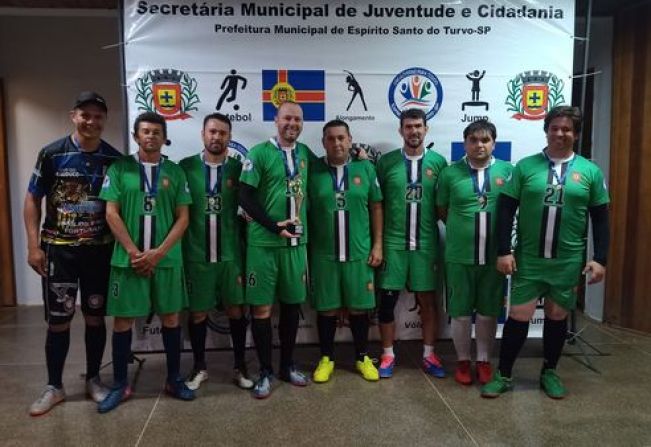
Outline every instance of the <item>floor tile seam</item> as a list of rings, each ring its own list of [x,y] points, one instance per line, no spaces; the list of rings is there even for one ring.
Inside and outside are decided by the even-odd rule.
[[[0,329],[26,329],[41,328],[44,330],[41,332],[46,333],[47,331],[47,324],[37,323],[17,324],[13,323],[9,324],[3,324],[0,320]]]
[[[624,344],[630,344],[630,342],[629,342],[615,334],[608,328],[606,328],[601,325],[594,325],[595,328],[601,332],[619,341]]]
[[[640,352],[648,356],[651,356],[651,352],[646,351],[640,348],[634,344],[629,345],[636,351]]]
[[[434,383],[432,378],[425,373],[422,369],[418,361],[410,354],[408,356],[410,360],[418,369],[421,375],[439,398],[444,404],[450,413],[457,422],[473,444],[476,446],[479,446],[479,444],[475,439],[470,430],[466,426],[447,400],[439,390]]]
[[[36,366],[46,366],[45,360],[38,362],[16,362],[0,363],[0,367],[18,367],[29,366],[27,367]],[[74,362],[70,362],[66,361],[65,366],[68,370],[70,367],[74,367],[78,366],[81,367],[85,370],[86,365],[86,361]],[[80,374],[84,374],[83,370]]]
[[[615,326],[609,325],[605,323],[596,324],[601,330],[611,332],[621,332],[627,335],[636,337],[641,338],[645,338],[651,341],[651,332],[646,332],[630,328],[619,326]]]
[[[140,444],[143,438],[147,428],[159,403],[161,398],[161,393],[159,392],[146,421],[145,422],[141,431],[134,445],[134,447],[138,447]]]

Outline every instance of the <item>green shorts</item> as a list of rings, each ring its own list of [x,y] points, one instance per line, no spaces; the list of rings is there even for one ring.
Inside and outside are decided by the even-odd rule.
[[[503,309],[505,293],[505,277],[497,271],[494,262],[489,265],[467,265],[455,263],[445,263],[447,299],[448,297],[448,314],[454,318],[472,315],[475,309],[480,315],[498,317]]]
[[[305,244],[293,247],[270,247],[248,246],[246,256],[245,303],[258,306],[274,304],[276,298],[281,302],[288,304],[300,304],[305,302],[307,291],[307,268],[306,249]]]
[[[583,267],[583,262],[556,260],[558,259],[537,259],[531,262],[525,259],[521,261],[516,259],[518,269],[513,276],[510,302],[511,306],[525,304],[540,297],[549,299],[568,311],[575,308],[577,300],[576,291],[581,271]]]
[[[193,262],[185,264],[186,281],[189,304],[189,311],[194,312],[201,312],[211,310],[219,304],[225,307],[244,304],[244,293],[242,264],[237,260],[212,263]]]
[[[368,265],[366,260],[360,260],[341,262],[330,260],[322,256],[312,256],[310,260],[310,274],[311,302],[314,309],[321,312],[343,308],[358,310],[371,309],[375,307],[373,268]]]
[[[109,294],[107,306],[107,315],[118,317],[147,317],[152,310],[159,315],[181,312],[187,305],[187,296],[186,292],[183,267],[156,268],[152,277],[144,277],[137,275],[131,267],[119,267],[111,266],[109,285]]]
[[[379,270],[378,283],[379,288],[387,290],[401,290],[405,288],[413,292],[421,292],[436,291],[438,286],[437,257],[433,252],[424,250],[417,250],[413,251],[389,249],[385,247],[384,254],[384,261]]]

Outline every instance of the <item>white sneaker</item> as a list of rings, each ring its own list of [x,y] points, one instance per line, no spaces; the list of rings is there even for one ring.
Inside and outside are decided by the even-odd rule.
[[[99,376],[93,378],[86,381],[86,393],[94,402],[98,403],[104,400],[110,391],[108,387],[101,382]]]
[[[198,390],[202,382],[206,381],[208,379],[208,375],[207,370],[193,370],[189,377],[188,377],[185,384],[189,389],[193,391]]]
[[[59,389],[51,385],[47,385],[38,399],[30,406],[29,413],[32,416],[38,416],[46,413],[59,403],[65,400],[65,391],[63,388]]]
[[[253,388],[255,384],[251,379],[247,377],[247,372],[239,369],[233,369],[233,381],[239,388],[248,390]]]

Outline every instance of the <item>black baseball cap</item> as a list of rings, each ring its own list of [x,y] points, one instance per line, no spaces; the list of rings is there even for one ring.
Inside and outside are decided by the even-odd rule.
[[[107,112],[107,107],[105,99],[97,93],[90,91],[82,91],[78,96],[76,100],[73,108],[75,109],[87,104],[95,104],[106,112]]]

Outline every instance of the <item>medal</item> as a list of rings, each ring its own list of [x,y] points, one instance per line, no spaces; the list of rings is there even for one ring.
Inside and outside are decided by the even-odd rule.
[[[157,194],[158,186],[158,179],[160,174],[161,166],[161,162],[153,165],[151,169],[152,176],[152,180],[150,183],[146,170],[145,165],[142,163],[136,153],[136,156],[138,160],[141,176],[143,180],[143,184],[147,201],[152,204],[152,209],[155,202],[155,198]]]
[[[561,176],[558,175],[555,168],[555,162],[549,158],[546,150],[543,150],[543,154],[549,163],[549,169],[551,172],[553,177],[556,181],[555,187],[557,191],[561,191],[565,183],[568,174],[571,170],[575,160],[576,160],[576,156],[574,154],[571,159],[561,165]],[[566,165],[565,173],[563,171],[562,165]]]
[[[212,198],[213,202],[208,203],[214,203],[214,197],[220,194],[221,190],[222,179],[223,173],[223,163],[215,166],[211,166],[204,161],[205,183],[205,193],[207,198]],[[211,171],[214,169],[216,172],[216,176],[214,184],[211,184]]]
[[[87,159],[86,157],[93,157],[93,153],[88,153],[83,151],[78,141],[73,137],[71,137],[73,144],[81,154],[83,154],[85,159],[80,165],[83,171],[83,174],[87,181],[86,188],[89,194],[91,194],[96,190],[95,186],[98,179],[101,180],[105,173],[105,168],[99,163],[97,167],[90,173],[88,169],[92,167],[91,159]]]
[[[466,160],[467,165],[473,185],[474,191],[477,197],[477,200],[481,209],[486,208],[488,202],[488,198],[486,193],[490,191],[490,167],[492,163],[483,169],[483,180],[481,188],[479,185],[479,170],[472,168],[469,163],[467,159]]]

